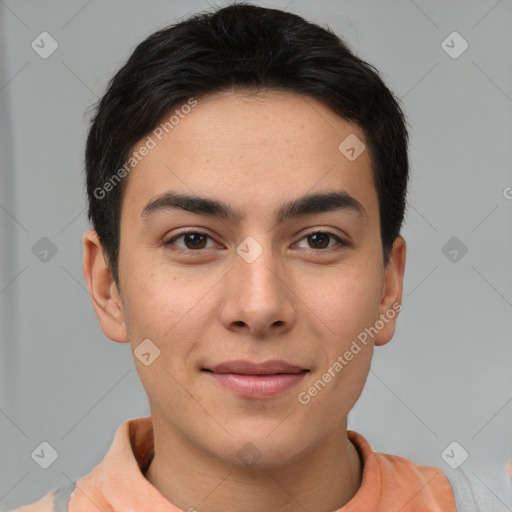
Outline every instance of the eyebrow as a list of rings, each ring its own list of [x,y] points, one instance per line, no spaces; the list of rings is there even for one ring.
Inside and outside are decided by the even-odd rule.
[[[245,214],[228,204],[218,200],[200,196],[178,193],[170,191],[150,200],[143,208],[141,217],[144,221],[157,212],[175,209],[182,209],[196,214],[217,217],[235,223],[239,223],[245,219]],[[305,195],[282,205],[276,211],[274,216],[277,223],[282,223],[286,221],[303,215],[340,210],[351,212],[368,219],[368,215],[362,204],[347,192],[335,191]]]

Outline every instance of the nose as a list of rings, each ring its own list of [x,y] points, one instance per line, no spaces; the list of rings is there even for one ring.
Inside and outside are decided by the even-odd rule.
[[[221,314],[221,321],[226,329],[249,333],[256,337],[264,338],[276,336],[292,329],[296,321],[296,309],[294,303],[296,299],[290,277],[283,262],[278,261],[272,250],[268,249],[263,251],[252,261],[238,255],[234,258],[234,265],[224,284]]]

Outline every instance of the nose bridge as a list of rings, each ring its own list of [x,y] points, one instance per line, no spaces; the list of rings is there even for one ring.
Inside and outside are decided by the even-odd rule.
[[[272,247],[268,237],[261,237],[259,243],[255,238],[247,237],[237,248],[233,271],[231,275],[232,283],[230,296],[224,296],[224,321],[231,325],[238,325],[242,322],[246,325],[255,333],[261,333],[272,326],[286,324],[290,327],[293,317],[293,307],[291,303],[290,291],[286,285],[285,267]]]
[[[247,237],[237,248],[237,254],[238,258],[235,261],[235,272],[238,279],[240,279],[242,295],[246,293],[248,297],[254,301],[257,306],[264,298],[268,305],[271,301],[276,302],[283,293],[282,286],[283,286],[282,279],[284,278],[279,275],[282,268],[271,245],[271,242],[268,236],[265,241],[258,241],[251,237]]]

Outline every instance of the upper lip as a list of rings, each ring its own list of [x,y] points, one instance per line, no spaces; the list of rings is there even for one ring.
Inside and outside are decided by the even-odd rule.
[[[221,363],[221,364],[203,369],[211,371],[215,373],[227,373],[253,375],[291,374],[304,372],[308,370],[296,365],[280,360],[271,360],[258,363],[242,360],[234,360]]]

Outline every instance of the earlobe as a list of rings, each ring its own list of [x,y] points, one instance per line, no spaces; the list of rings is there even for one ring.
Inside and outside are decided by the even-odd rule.
[[[126,328],[123,309],[117,289],[112,273],[109,269],[103,254],[103,247],[95,230],[87,230],[83,236],[83,246],[84,250],[83,263],[83,271],[95,312],[105,335],[112,340],[118,342],[128,342],[129,338]]]
[[[380,346],[389,342],[392,338],[394,334],[397,318],[402,307],[403,280],[405,268],[406,254],[406,243],[404,237],[398,236],[394,241],[389,261],[385,271],[385,279],[379,311],[381,321],[385,325],[379,331],[374,340],[375,346]]]

